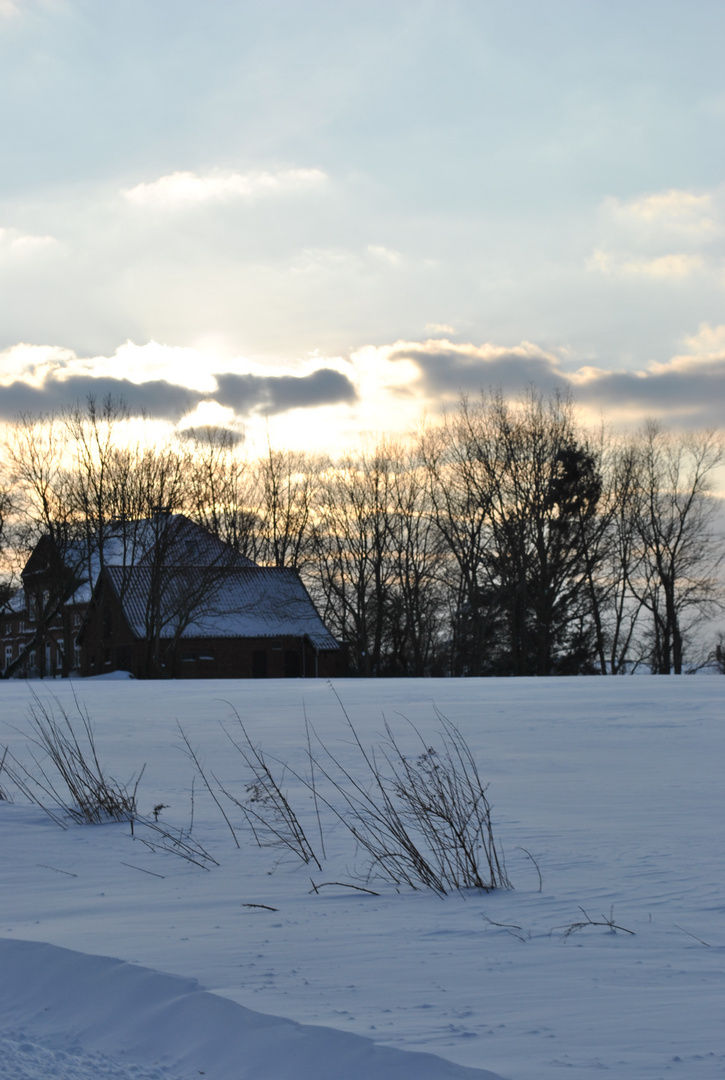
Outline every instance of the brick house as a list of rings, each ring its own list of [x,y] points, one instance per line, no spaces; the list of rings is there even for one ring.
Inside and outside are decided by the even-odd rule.
[[[176,567],[168,573],[163,597],[154,605],[152,576],[147,566],[127,568],[105,567],[97,582],[80,635],[82,675],[96,675],[118,670],[128,671],[136,677],[209,678],[253,678],[330,677],[338,674],[341,666],[341,648],[324,625],[296,570],[255,566],[218,568],[211,575],[205,567]]]
[[[91,592],[88,582],[83,577],[79,544],[67,545],[62,559],[58,554],[59,548],[47,534],[38,541],[21,574],[21,586],[9,599],[0,613],[0,672],[26,678],[66,675],[81,665],[77,637]]]
[[[0,660],[3,674],[29,678],[126,670],[139,677],[275,677],[334,673],[338,669],[339,646],[326,629],[300,579],[293,571],[259,567],[183,515],[160,514],[150,520],[118,522],[105,527],[102,535],[64,541],[45,536],[37,543],[21,575],[22,587],[0,611]],[[259,571],[245,582],[243,571]]]

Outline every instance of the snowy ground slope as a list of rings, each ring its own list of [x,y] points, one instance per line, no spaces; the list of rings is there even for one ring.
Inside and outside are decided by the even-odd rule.
[[[365,1080],[498,1080],[492,1073],[460,1067],[429,1054],[409,1053],[376,1045],[368,1039],[322,1027],[310,1027],[254,1012],[226,999],[200,990],[196,981],[158,973],[109,958],[90,956],[44,944],[0,940],[0,957],[4,979],[0,994],[0,1008],[5,1034],[0,1041],[0,1075],[14,1075],[7,1066],[12,1060],[16,1075],[25,1075],[29,1061],[34,1063],[40,1076],[59,1075],[68,1078],[131,1076],[138,1080],[205,1076],[211,1080]]]
[[[364,1036],[391,1047],[431,1053],[462,1066],[493,1071],[512,1080],[583,1079],[604,1070],[628,1080],[674,1077],[703,1080],[725,1077],[723,1030],[725,935],[722,770],[725,735],[722,679],[641,677],[617,679],[341,682],[336,686],[365,745],[378,741],[385,715],[404,741],[411,737],[401,714],[415,722],[427,743],[436,739],[435,706],[463,730],[489,783],[495,821],[515,891],[440,898],[372,881],[378,897],[337,886],[311,890],[331,881],[361,884],[362,861],[335,820],[323,820],[326,857],[319,872],[274,848],[256,848],[234,816],[241,846],[238,850],[218,808],[195,781],[193,832],[220,864],[207,872],[174,855],[149,851],[125,824],[61,829],[35,807],[0,802],[0,936],[9,940],[0,953],[2,968],[16,978],[7,950],[18,940],[41,942],[189,978],[246,1009]],[[74,716],[73,688],[93,718],[100,756],[115,776],[126,780],[146,762],[138,797],[144,814],[163,802],[162,820],[185,828],[190,822],[193,766],[180,748],[179,721],[210,772],[244,795],[243,764],[221,729],[236,707],[257,743],[298,770],[306,769],[304,712],[322,740],[353,768],[356,755],[336,697],[325,683],[276,682],[150,683],[88,681],[46,684]],[[15,682],[0,685],[0,743],[28,761],[27,714],[33,689]],[[139,1059],[149,1075],[173,1079],[192,1063],[191,1046]],[[8,1046],[34,1045],[6,993],[2,1029]],[[288,774],[285,786],[320,848],[309,793]],[[566,936],[566,928],[583,919],[582,907],[595,922],[611,916],[634,935],[593,925]],[[114,1046],[86,1035],[85,1050],[109,1055],[108,1069],[116,1068]],[[364,1074],[378,1079],[401,1075],[379,1061]],[[39,1054],[63,1052],[38,1028]],[[1,1072],[0,1076],[51,1075],[52,1071]],[[536,868],[523,849],[535,856],[544,879],[541,892]],[[82,984],[78,967],[66,985]],[[338,1076],[355,1075],[341,1061]],[[82,1077],[62,1067],[55,1075]]]

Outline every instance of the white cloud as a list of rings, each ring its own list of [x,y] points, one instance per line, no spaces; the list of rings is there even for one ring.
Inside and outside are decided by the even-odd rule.
[[[709,211],[711,206],[711,198],[710,194],[696,195],[690,192],[676,189],[671,189],[667,191],[632,200],[627,203],[623,204],[623,208],[630,213],[648,220],[657,219],[676,220],[691,219],[694,215],[698,217],[704,213]]]
[[[425,331],[434,335],[456,335],[457,331],[454,327],[447,324],[439,323],[425,323]]]
[[[187,171],[179,171],[161,177],[154,181],[139,184],[123,192],[124,197],[133,204],[174,209],[188,207],[206,203],[239,200],[250,200],[271,196],[293,194],[321,188],[327,183],[327,175],[319,169],[293,169],[279,172],[222,173],[218,172],[202,175]]]
[[[78,363],[87,374],[125,378],[137,384],[152,380],[163,380],[205,393],[213,391],[217,385],[212,373],[217,364],[214,355],[206,355],[197,349],[166,345],[151,341],[142,346],[128,341],[117,349],[113,357],[95,357]]]
[[[393,264],[397,264],[401,262],[402,258],[401,254],[395,250],[389,249],[381,245],[367,245],[367,253],[388,263]]]
[[[725,355],[725,325],[712,326],[707,323],[702,323],[696,334],[689,335],[684,338],[685,343],[693,354],[709,358],[718,358]]]
[[[641,196],[624,201],[611,197],[604,199],[600,221],[600,241],[585,264],[588,271],[618,279],[647,279],[673,283],[682,282],[699,274],[709,277],[715,287],[722,267],[722,253],[718,242],[725,236],[725,219],[723,215],[723,191],[718,189],[700,194],[676,188]]]
[[[629,255],[596,248],[587,264],[587,269],[615,277],[640,276],[661,279],[680,280],[702,270],[705,264],[701,256],[684,253],[670,253],[651,258],[634,257]]]
[[[217,385],[212,373],[218,366],[217,359],[196,349],[164,345],[153,341],[139,346],[128,340],[110,356],[79,357],[73,350],[52,346],[41,346],[22,343],[0,352],[0,385],[9,385],[18,379],[36,387],[42,387],[49,376],[60,382],[79,377],[125,379],[137,385],[154,380],[162,380],[203,393],[213,392]]]
[[[624,201],[612,197],[605,199],[605,206],[614,219],[625,226],[659,232],[684,234],[693,239],[707,239],[721,232],[712,193],[696,194],[685,190],[671,189],[666,191]]]
[[[177,426],[179,430],[184,431],[195,428],[213,427],[234,430],[236,425],[236,417],[233,409],[222,405],[214,401],[200,401],[192,412],[188,413]]]
[[[50,251],[58,246],[58,241],[50,235],[26,235],[13,228],[0,228],[0,255],[11,256],[29,256]]]
[[[21,380],[35,387],[41,387],[48,375],[52,375],[77,361],[75,353],[71,350],[56,346],[41,346],[24,343],[19,343],[0,352],[0,385],[7,386],[17,380]]]

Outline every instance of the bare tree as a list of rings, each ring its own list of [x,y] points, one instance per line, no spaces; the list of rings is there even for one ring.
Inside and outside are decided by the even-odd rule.
[[[263,549],[262,522],[257,468],[253,468],[241,452],[238,439],[228,430],[221,428],[192,429],[186,436],[190,451],[189,469],[187,474],[184,504],[189,517],[236,551],[255,562],[262,558]]]
[[[10,537],[11,525],[15,510],[15,501],[13,488],[9,477],[2,471],[0,475],[0,612],[9,602],[13,593],[14,567],[8,557],[11,542]],[[0,469],[3,469],[3,463],[0,458]]]
[[[320,476],[320,492],[316,515],[316,582],[324,618],[336,636],[348,643],[352,667],[362,675],[380,675],[384,649],[386,611],[392,582],[390,520],[390,463],[387,448],[382,444],[371,451],[330,466]]]
[[[595,635],[591,590],[600,554],[594,527],[602,486],[597,454],[577,433],[570,401],[556,396],[546,400],[533,388],[513,406],[498,392],[482,395],[475,403],[464,399],[455,415],[424,442],[436,522],[458,570],[452,581],[454,672],[476,675],[485,673],[530,674],[572,673],[592,669]]]
[[[54,415],[35,418],[23,414],[11,427],[5,450],[7,469],[16,494],[16,545],[26,556],[33,552],[33,558],[25,567],[25,586],[33,632],[15,659],[5,666],[3,677],[10,677],[34,652],[38,658],[39,675],[45,675],[45,643],[51,638],[51,628],[63,615],[64,607],[83,581],[84,561],[79,541],[79,522],[74,512],[71,494],[71,474],[68,467],[64,427]],[[67,675],[69,658],[67,648],[64,652],[63,670]],[[70,638],[68,627],[64,626],[63,639]]]
[[[388,449],[390,462],[389,505],[390,560],[392,580],[387,606],[388,673],[422,676],[440,670],[445,604],[441,575],[444,553],[439,532],[434,521],[426,472],[418,449],[391,444]]]
[[[636,478],[637,486],[634,519],[640,547],[640,559],[627,576],[633,594],[650,615],[649,650],[651,668],[656,674],[682,673],[686,641],[696,625],[717,608],[721,595],[717,574],[725,556],[721,538],[715,532],[714,521],[718,506],[711,497],[713,474],[725,459],[725,447],[721,436],[715,430],[693,435],[680,435],[666,430],[656,422],[648,422],[635,443]]]
[[[312,551],[312,514],[317,492],[320,463],[302,453],[285,450],[276,450],[268,443],[267,454],[257,462],[259,481],[259,510],[261,519],[262,553],[263,560],[270,565],[300,570],[310,558]]]
[[[495,637],[497,615],[490,603],[491,585],[488,573],[491,545],[490,512],[492,497],[488,474],[477,451],[475,435],[471,429],[468,405],[465,400],[454,414],[445,416],[440,425],[426,427],[420,440],[419,450],[425,470],[432,517],[439,534],[441,547],[446,554],[441,556],[438,577],[448,597],[450,632],[449,674],[481,675],[484,671],[487,646]]]
[[[128,457],[119,447],[119,429],[128,418],[128,411],[123,401],[108,395],[100,403],[93,395],[89,395],[83,408],[79,403],[61,414],[68,468],[68,491],[71,511],[83,532],[88,579],[92,581],[97,565],[103,567],[105,560],[105,544],[109,536],[109,527],[118,518],[124,499],[124,489],[128,474]]]

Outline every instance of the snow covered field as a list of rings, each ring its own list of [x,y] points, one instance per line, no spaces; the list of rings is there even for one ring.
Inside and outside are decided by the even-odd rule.
[[[240,848],[197,775],[194,786],[192,835],[220,865],[205,870],[172,853],[151,851],[126,823],[62,828],[16,793],[0,806],[0,1078],[183,1080],[201,1075],[218,1080],[443,1080],[494,1074],[514,1080],[586,1079],[604,1071],[623,1080],[714,1080],[725,1077],[724,1015],[725,897],[723,786],[725,680],[715,677],[613,679],[340,681],[336,687],[365,745],[379,744],[385,716],[412,754],[417,748],[403,715],[435,746],[438,728],[434,706],[462,729],[486,781],[513,891],[440,897],[361,878],[364,861],[345,829],[323,808],[324,857],[321,871],[274,847],[258,848],[232,804],[225,802]],[[325,682],[191,682],[171,684],[89,680],[72,683],[0,683],[0,744],[29,764],[28,711],[35,690],[46,704],[54,693],[74,720],[73,690],[92,717],[100,758],[111,774],[124,782],[147,764],[138,791],[141,814],[164,803],[159,822],[188,829],[195,767],[183,751],[178,720],[208,771],[244,797],[244,765],[223,731],[237,709],[256,743],[300,772],[307,769],[304,712],[320,737],[351,770],[358,760],[338,700]],[[321,855],[311,794],[288,773],[284,784]],[[585,920],[582,910],[597,924],[609,919],[632,933],[592,924],[568,934],[566,929]],[[327,882],[367,885],[375,895]]]

